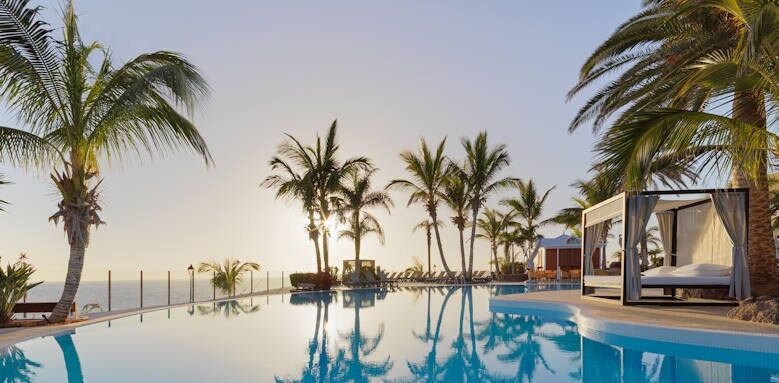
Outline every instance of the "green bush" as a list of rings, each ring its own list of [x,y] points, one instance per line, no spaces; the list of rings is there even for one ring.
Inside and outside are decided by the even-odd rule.
[[[17,302],[21,300],[29,290],[43,282],[29,283],[29,279],[35,271],[34,267],[24,261],[24,258],[21,257],[16,263],[7,265],[5,269],[0,268],[0,324],[5,324],[10,320],[13,315],[13,310]]]
[[[333,277],[329,273],[325,272],[318,273],[296,273],[290,274],[290,282],[293,287],[297,288],[299,284],[303,283],[307,283],[315,285],[315,290],[329,290],[334,283]]]
[[[515,262],[514,265],[514,274],[524,274],[525,272],[525,264],[522,262]],[[510,261],[501,265],[501,272],[504,274],[511,274],[511,270],[512,270]]]

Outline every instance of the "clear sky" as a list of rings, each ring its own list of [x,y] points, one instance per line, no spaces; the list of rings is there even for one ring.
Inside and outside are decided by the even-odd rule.
[[[102,218],[108,223],[95,231],[86,259],[84,279],[103,279],[109,267],[117,279],[134,278],[142,267],[150,278],[162,278],[166,269],[182,275],[188,264],[227,256],[256,261],[272,273],[313,270],[313,249],[303,229],[304,219],[297,204],[274,200],[272,191],[260,189],[258,183],[269,174],[268,161],[286,131],[308,142],[338,117],[343,156],[367,155],[380,167],[375,184],[381,188],[390,179],[405,176],[398,152],[416,147],[420,135],[434,142],[449,137],[448,153],[456,159],[462,154],[459,139],[487,129],[491,143],[507,143],[513,162],[504,175],[534,179],[542,189],[556,185],[545,212],[548,217],[569,204],[574,191],[568,185],[577,178],[585,178],[591,159],[592,135],[586,127],[569,136],[567,124],[586,96],[566,103],[565,94],[575,82],[580,64],[619,24],[639,9],[639,0],[525,2],[521,1],[326,1],[263,1],[139,0],[128,2],[85,0],[75,2],[83,37],[109,46],[117,63],[143,52],[165,49],[186,53],[204,73],[214,91],[195,119],[215,158],[215,166],[207,170],[200,159],[188,154],[134,160],[104,168]],[[44,280],[63,280],[69,252],[61,229],[46,221],[58,203],[46,173],[35,175],[0,165],[0,171],[15,184],[0,190],[0,198],[12,203],[0,217],[0,256],[6,261],[26,251]],[[388,237],[383,248],[372,238],[363,241],[362,257],[375,259],[386,269],[399,270],[411,263],[411,256],[425,257],[424,233],[411,233],[412,226],[426,216],[419,206],[405,208],[406,194],[392,192],[397,205],[390,216],[378,214]],[[343,241],[332,246],[332,265],[353,256],[352,243]],[[458,265],[456,234],[450,225],[444,239],[450,265]],[[488,246],[477,243],[477,269],[487,269]],[[44,1],[50,22],[59,27],[57,1]],[[561,234],[562,228],[550,227],[543,232],[550,237]],[[11,124],[13,120],[0,109],[0,123]]]

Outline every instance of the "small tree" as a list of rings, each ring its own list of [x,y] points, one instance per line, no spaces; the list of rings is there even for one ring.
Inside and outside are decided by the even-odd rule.
[[[22,253],[16,263],[6,265],[5,269],[0,268],[0,324],[4,324],[8,323],[13,315],[13,310],[17,302],[23,299],[26,293],[33,288],[41,284],[42,282],[29,283],[29,279],[36,270],[33,266],[26,262],[26,255]]]
[[[200,263],[198,267],[198,273],[204,273],[208,272],[212,273],[211,283],[222,292],[231,296],[235,296],[236,289],[236,285],[240,283],[243,278],[244,273],[251,270],[260,271],[260,264],[253,262],[245,262],[243,263],[236,259],[231,259],[227,258],[222,265],[215,261]]]

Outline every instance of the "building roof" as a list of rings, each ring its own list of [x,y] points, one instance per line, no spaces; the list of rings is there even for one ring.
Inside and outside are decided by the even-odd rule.
[[[581,240],[577,237],[572,236],[564,234],[557,237],[551,238],[545,238],[541,239],[540,243],[540,247],[543,248],[567,249],[572,248],[581,248]]]

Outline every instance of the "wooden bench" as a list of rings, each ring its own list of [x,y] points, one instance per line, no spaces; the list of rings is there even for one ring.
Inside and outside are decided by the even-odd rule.
[[[13,313],[19,314],[40,313],[51,313],[57,304],[57,302],[33,302],[31,303],[17,303],[13,309]],[[71,305],[69,312],[71,314],[76,314],[76,304],[74,301]],[[48,320],[44,314],[43,317],[48,323]]]

